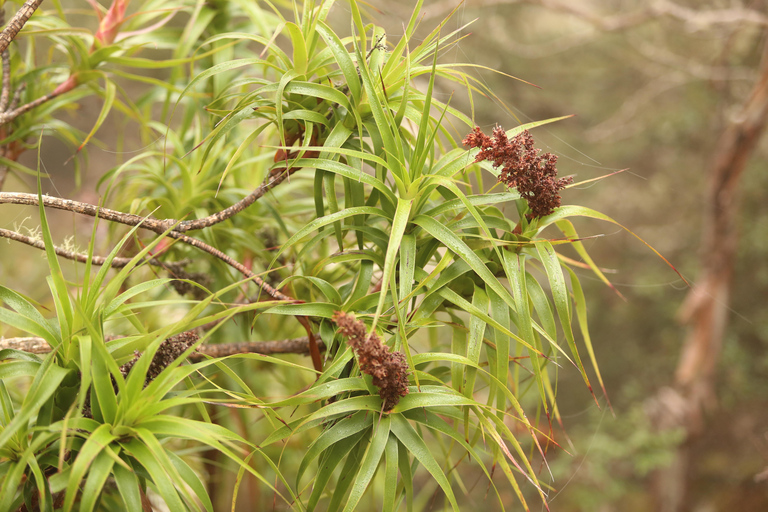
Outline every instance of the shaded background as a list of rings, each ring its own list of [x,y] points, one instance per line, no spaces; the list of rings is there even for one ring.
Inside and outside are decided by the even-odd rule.
[[[443,53],[443,61],[462,60],[497,69],[538,85],[540,89],[481,68],[473,73],[498,95],[498,100],[474,95],[475,120],[488,133],[497,123],[508,129],[522,122],[574,114],[574,118],[534,130],[538,145],[560,156],[559,171],[580,181],[628,169],[607,179],[564,191],[564,203],[588,206],[612,217],[655,247],[696,287],[709,249],[702,249],[702,235],[712,229],[708,180],[726,130],[745,115],[744,106],[760,80],[768,30],[768,5],[765,1],[735,2],[550,1],[475,0],[456,6],[456,2],[426,2],[422,25],[427,31],[457,7],[445,30],[454,30],[479,17],[464,32],[472,34]],[[612,511],[681,510],[700,511],[768,510],[768,206],[768,154],[765,137],[744,156],[748,164],[737,180],[733,229],[714,238],[738,234],[734,268],[722,268],[723,276],[732,273],[727,319],[721,350],[711,349],[717,368],[709,379],[713,392],[692,411],[675,377],[687,333],[678,312],[690,290],[662,260],[636,239],[612,225],[584,219],[576,225],[581,235],[603,235],[585,244],[598,265],[612,270],[608,276],[626,300],[581,271],[589,306],[592,339],[613,407],[613,415],[603,399],[598,410],[574,369],[565,368],[560,374],[558,398],[567,434],[557,430],[556,438],[572,455],[551,449],[549,461],[554,475],[552,511]],[[92,144],[80,187],[74,182],[72,164],[63,165],[73,151],[51,140],[44,144],[43,161],[53,176],[53,194],[94,202],[93,183],[122,157],[111,152],[113,145],[107,124],[97,135],[104,145]],[[29,276],[46,264],[35,249],[16,246],[0,255],[0,271],[5,285],[31,293]],[[388,29],[389,42],[396,41],[413,7],[412,1],[374,2],[369,12]],[[69,114],[68,121],[87,130],[101,107],[97,100]],[[468,112],[472,107],[461,91],[446,90],[437,82],[441,100],[455,92],[451,105]],[[24,218],[22,211],[6,207],[7,221]],[[73,228],[72,216],[62,215],[57,220],[68,232]],[[35,190],[11,179],[4,190]],[[490,506],[476,489],[474,505]],[[25,163],[33,166],[35,154],[27,153]],[[82,23],[96,26],[90,16]]]

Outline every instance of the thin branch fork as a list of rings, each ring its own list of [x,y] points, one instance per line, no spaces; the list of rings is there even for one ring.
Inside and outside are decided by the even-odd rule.
[[[0,113],[0,125],[6,124],[12,121],[19,116],[57,97],[67,91],[63,89],[57,89],[56,91],[42,96],[18,108],[11,108],[9,111]],[[21,88],[17,92],[17,96],[21,92]],[[11,106],[14,107],[13,103]]]
[[[163,234],[204,251],[219,259],[253,281],[260,288],[276,300],[295,301],[293,298],[277,290],[239,262],[215,248],[197,239],[190,237],[175,229],[167,231],[176,221],[168,220],[162,221],[121,212],[86,203],[50,196],[43,196],[43,206],[94,217],[131,226],[136,226],[153,231],[159,234]],[[38,196],[33,194],[6,192],[0,192],[0,204],[17,204],[35,206],[39,205]],[[284,180],[289,173],[284,172],[263,184],[246,199],[252,198],[251,203],[255,202],[255,196],[261,197],[270,189]],[[222,221],[226,215],[230,217],[246,207],[238,209],[232,207],[220,213],[199,220],[208,225],[212,225]]]
[[[267,283],[260,277],[239,262],[215,248],[199,240],[171,230],[167,235],[180,241],[204,251],[219,259],[251,280],[273,298],[277,300],[296,302],[296,299],[284,294]],[[43,242],[34,238],[10,230],[0,229],[0,236],[26,244],[36,248],[44,250],[45,246]],[[65,258],[83,263],[88,262],[88,255],[69,251],[58,246],[53,246],[56,254]],[[125,266],[132,258],[114,258],[111,267],[118,268]],[[94,256],[90,259],[92,264],[99,265],[106,263],[106,258],[99,256]],[[173,268],[174,264],[163,263],[153,258],[149,260],[150,264],[163,267],[169,267]],[[139,226],[157,232],[157,230],[143,224]],[[75,211],[65,208],[59,208],[69,211]],[[0,192],[0,195],[10,194]],[[85,213],[76,211],[74,213]],[[50,198],[58,200],[60,198]],[[4,202],[0,198],[0,203]],[[158,232],[162,234],[163,230]]]

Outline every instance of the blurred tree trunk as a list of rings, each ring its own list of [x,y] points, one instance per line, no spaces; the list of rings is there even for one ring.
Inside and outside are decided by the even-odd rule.
[[[701,273],[680,310],[680,319],[688,328],[675,376],[674,389],[663,389],[653,400],[651,415],[660,428],[681,427],[685,430],[687,441],[677,450],[673,465],[656,473],[653,479],[653,490],[659,512],[680,512],[688,508],[686,496],[690,440],[702,431],[704,425],[703,414],[715,406],[715,372],[721,355],[724,334],[727,325],[732,278],[738,246],[736,219],[739,205],[737,192],[739,181],[768,121],[768,41],[766,41],[757,81],[736,118],[726,121],[726,126],[716,146],[708,179],[704,229],[700,249]]]

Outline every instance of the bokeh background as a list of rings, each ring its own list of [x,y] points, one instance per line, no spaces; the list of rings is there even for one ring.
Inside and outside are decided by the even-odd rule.
[[[613,408],[603,398],[598,409],[575,370],[565,368],[559,373],[558,400],[566,431],[556,430],[556,440],[571,453],[550,449],[552,511],[768,511],[768,137],[758,137],[755,146],[740,153],[746,165],[734,179],[733,224],[728,232],[712,234],[714,216],[730,213],[714,211],[709,183],[726,134],[750,114],[750,97],[768,87],[764,71],[768,57],[768,3],[762,0],[678,1],[606,0],[472,0],[464,1],[425,1],[423,26],[426,31],[455,10],[444,31],[463,28],[466,38],[442,52],[442,61],[463,60],[479,65],[471,72],[498,96],[467,95],[437,83],[440,98],[467,112],[474,110],[475,122],[488,133],[497,123],[508,129],[523,122],[573,114],[572,118],[534,130],[538,145],[559,156],[559,172],[580,181],[625,171],[564,192],[564,203],[587,206],[611,216],[661,252],[696,289],[712,246],[701,245],[706,234],[727,243],[736,234],[736,258],[721,270],[731,288],[726,300],[718,296],[726,322],[720,345],[709,347],[716,371],[706,376],[711,392],[694,410],[676,377],[690,327],[681,323],[681,307],[691,290],[666,263],[630,234],[612,225],[584,219],[577,225],[581,235],[600,235],[584,244],[624,298],[583,272],[581,276],[589,303],[592,340]],[[114,133],[106,123],[91,146],[78,183],[73,172],[72,149],[54,140],[45,141],[42,160],[52,179],[46,191],[95,203],[94,182],[126,154],[115,154]],[[1,244],[0,273],[4,284],[35,296],[34,276],[45,271],[45,262],[35,249]],[[387,28],[388,39],[395,42],[415,3],[408,1],[371,2],[368,12]],[[88,131],[101,107],[96,100],[66,113],[67,121]],[[35,191],[33,181],[10,177],[4,190]],[[7,226],[23,222],[25,210],[6,207],[2,210]],[[69,232],[76,228],[72,216],[57,216],[58,225]],[[467,506],[487,506],[477,491]],[[137,150],[129,135],[121,151]],[[491,68],[519,78],[538,87],[495,73]],[[25,164],[34,167],[35,154],[25,154]],[[83,24],[96,26],[93,17],[83,16]]]

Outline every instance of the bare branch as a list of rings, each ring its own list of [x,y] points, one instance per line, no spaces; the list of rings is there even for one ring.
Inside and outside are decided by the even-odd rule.
[[[57,197],[43,196],[43,206],[99,218],[131,226],[135,226],[162,234],[168,229],[165,222],[152,219],[146,219],[140,216],[99,207],[94,205]],[[278,300],[295,301],[295,299],[277,290],[236,260],[202,241],[188,236],[171,229],[166,235],[205,252],[219,259],[251,280],[271,297]],[[38,205],[37,195],[14,192],[0,192],[0,203],[19,204],[34,206]]]
[[[700,30],[722,25],[739,25],[748,24],[768,27],[768,16],[757,10],[740,7],[702,10],[684,7],[667,0],[657,0],[634,12],[613,14],[602,14],[593,9],[584,8],[582,3],[559,0],[483,0],[472,5],[475,9],[486,9],[492,6],[515,5],[525,4],[537,6],[572,16],[588,23],[601,32],[614,32],[641,25],[651,20],[666,17],[681,21],[691,30]],[[596,37],[593,31],[567,34],[553,41],[528,45],[506,41],[502,42],[503,46],[514,49],[516,47],[522,55],[532,58],[540,58],[559,53],[588,42]],[[426,18],[444,17],[456,8],[457,0],[446,0],[427,4],[424,8]],[[495,34],[507,34],[508,28],[495,31]],[[499,18],[496,23],[503,23],[505,19]]]
[[[678,55],[664,48],[652,44],[644,38],[628,36],[627,40],[638,53],[650,61],[676,71],[682,71],[697,79],[715,82],[737,80],[743,80],[754,81],[758,77],[754,69],[748,67],[732,66],[711,66],[697,62],[689,58]]]
[[[22,82],[15,90],[10,103],[9,108],[11,111],[15,110],[20,102],[22,92],[23,92],[26,87],[26,82]]]
[[[8,338],[0,337],[0,350],[12,349],[35,354],[47,353],[51,351],[50,345],[42,338],[36,337],[24,337]]]
[[[129,214],[87,203],[44,195],[43,200],[43,205],[48,208],[53,208],[93,217],[98,217],[105,220],[131,226],[141,225],[142,228],[161,233],[172,226],[173,222],[166,223],[155,219],[147,218],[137,215]],[[7,192],[1,192],[0,197],[0,204],[15,204],[33,206],[39,206],[38,196],[34,194]]]
[[[230,218],[247,208],[263,196],[270,190],[284,181],[295,169],[291,169],[288,171],[271,174],[263,184],[258,187],[248,196],[227,208],[221,211],[204,218],[186,221],[182,221],[176,226],[175,231],[183,232],[202,229],[212,226]],[[172,224],[176,222],[171,220],[166,219],[164,222]]]
[[[627,13],[611,16],[602,16],[578,7],[572,3],[568,3],[549,0],[484,0],[473,5],[476,9],[486,9],[491,6],[502,5],[514,5],[525,4],[534,5],[576,16],[596,25],[605,30],[613,31],[640,24],[652,17],[652,10],[648,8],[631,13]],[[425,6],[425,18],[443,17],[456,8],[457,1],[453,0],[446,0],[442,2],[432,2]]]
[[[175,231],[170,231],[166,235],[184,243],[190,245],[210,254],[232,267],[251,280],[273,298],[278,300],[295,301],[293,298],[277,290],[239,262],[215,248],[199,240]],[[137,216],[106,209],[100,209],[93,205],[54,197],[44,196],[43,205],[82,214],[89,215],[98,211],[99,217],[108,220],[122,219],[126,225],[130,222],[126,220],[135,217],[142,218]],[[0,204],[5,203],[32,205],[37,205],[37,197],[31,194],[11,193],[0,192]],[[39,244],[32,239],[25,240],[23,235],[7,230],[3,230],[4,237],[22,242],[37,248],[41,248]],[[151,230],[161,234],[165,232],[158,221],[149,224],[138,223],[139,227]],[[64,257],[70,256],[77,261],[88,261],[73,253],[69,254],[58,247],[57,253]],[[103,260],[98,264],[103,264]]]
[[[104,219],[110,221],[147,229],[159,234],[163,234],[208,253],[230,266],[252,281],[274,299],[294,302],[297,300],[274,288],[245,266],[221,251],[197,239],[190,237],[175,229],[169,230],[175,221],[167,220],[162,221],[121,212],[86,203],[50,196],[43,196],[43,206]],[[18,204],[34,206],[39,205],[38,196],[33,194],[0,192],[0,204]],[[292,170],[288,170],[276,176],[256,190],[263,189],[260,196],[278,183],[283,181]],[[212,224],[221,221],[213,219]],[[235,213],[229,212],[229,217]]]
[[[653,5],[652,10],[658,15],[663,15],[672,17],[682,21],[694,28],[707,28],[714,25],[735,24],[751,24],[763,26],[768,26],[768,16],[756,10],[739,7],[719,9],[698,10],[682,6],[667,0],[657,0]]]
[[[43,241],[39,239],[21,234],[17,232],[0,228],[0,237],[20,242],[38,249],[45,250],[45,245]],[[89,258],[87,254],[70,251],[59,246],[54,246],[55,253],[64,258],[82,263],[88,262]],[[153,258],[148,258],[144,261],[151,265],[165,268],[174,272],[188,264],[189,260],[185,260],[178,262],[166,263]],[[134,258],[124,257],[114,257],[110,263],[111,268],[120,268],[124,267],[131,262]],[[91,264],[100,266],[106,264],[106,257],[98,256],[95,255],[90,258]]]
[[[622,30],[642,24],[652,18],[652,13],[647,9],[631,13],[608,16],[604,16],[582,9],[570,4],[563,4],[547,0],[490,0],[477,7],[486,7],[490,5],[505,5],[528,4],[542,7],[576,17],[589,24],[584,30],[565,33],[559,37],[550,41],[528,44],[517,41],[511,36],[505,17],[495,17],[488,20],[494,39],[498,40],[499,45],[514,53],[531,59],[544,58],[561,53],[590,42],[595,39],[597,30],[604,32],[612,32]],[[427,16],[445,16],[443,9],[434,10],[436,4],[431,4],[426,8]]]
[[[64,89],[58,90],[40,97],[20,107],[16,108],[12,104],[12,109],[7,112],[0,113],[0,125],[6,124],[12,121],[17,117],[51,100],[68,91]],[[17,93],[14,97],[15,102],[18,103],[19,94]],[[17,91],[20,92],[21,88]]]
[[[1,53],[2,63],[2,90],[0,93],[0,112],[5,112],[8,106],[8,103],[10,99],[10,52],[6,49]],[[5,24],[5,17],[4,10],[0,8],[0,25]]]
[[[0,111],[4,112],[7,109],[10,98],[10,58],[8,50],[2,53],[2,90],[0,93]]]
[[[517,55],[530,59],[537,59],[550,57],[569,50],[592,41],[595,37],[595,33],[594,29],[590,27],[585,31],[565,34],[551,41],[544,43],[534,43],[530,44],[522,43],[516,40],[505,26],[506,22],[504,18],[496,17],[488,19],[488,24],[490,28],[489,33],[493,34],[494,39],[498,40],[499,44],[508,51]]]
[[[210,227],[230,218],[250,206],[273,188],[284,181],[291,172],[282,172],[269,178],[244,199],[221,211],[200,219],[185,221],[170,219],[159,220],[121,212],[87,203],[62,198],[47,196],[43,196],[43,203],[45,207],[59,209],[93,217],[98,217],[105,220],[131,226],[141,225],[142,228],[161,233],[177,224],[173,231],[178,233]],[[38,196],[34,194],[5,192],[0,194],[0,204],[16,204],[34,206],[38,206]],[[0,114],[0,125],[2,118]]]
[[[15,38],[18,33],[42,2],[42,0],[27,0],[11,20],[8,25],[0,34],[0,52],[4,52]]]
[[[654,13],[653,8],[646,8],[635,12],[610,15],[606,16],[593,11],[582,8],[581,5],[575,2],[563,2],[548,0],[524,0],[524,3],[539,5],[546,8],[569,14],[588,22],[603,31],[616,31],[639,25],[652,18]]]
[[[310,354],[310,345],[309,338],[305,336],[299,338],[258,342],[247,342],[201,345],[198,349],[198,354],[193,353],[189,358],[193,360],[198,360],[202,359],[206,356],[217,358],[238,354],[253,353],[268,355],[293,353],[298,354]],[[318,347],[322,352],[326,348],[323,342],[318,339]]]
[[[293,353],[298,354],[310,354],[310,348],[308,336],[290,339],[255,342],[244,342],[202,345],[198,347],[197,352],[190,355],[190,360],[199,361],[207,357],[219,358],[238,354],[253,353],[268,355]],[[9,349],[17,350],[29,353],[40,354],[49,353],[51,349],[47,342],[42,338],[34,337],[26,337],[4,338],[0,337],[0,350]],[[318,344],[321,351],[325,351],[325,346],[321,340]]]
[[[668,0],[656,0],[648,3],[647,7],[634,13],[624,13],[605,16],[591,10],[583,8],[581,3],[575,2],[566,2],[559,0],[522,0],[522,3],[537,5],[575,16],[592,24],[603,31],[616,31],[639,25],[651,19],[662,17],[671,17],[683,22],[693,29],[706,29],[716,25],[743,24],[752,24],[762,26],[768,26],[768,16],[756,10],[740,7],[717,9],[693,9],[679,5]]]

